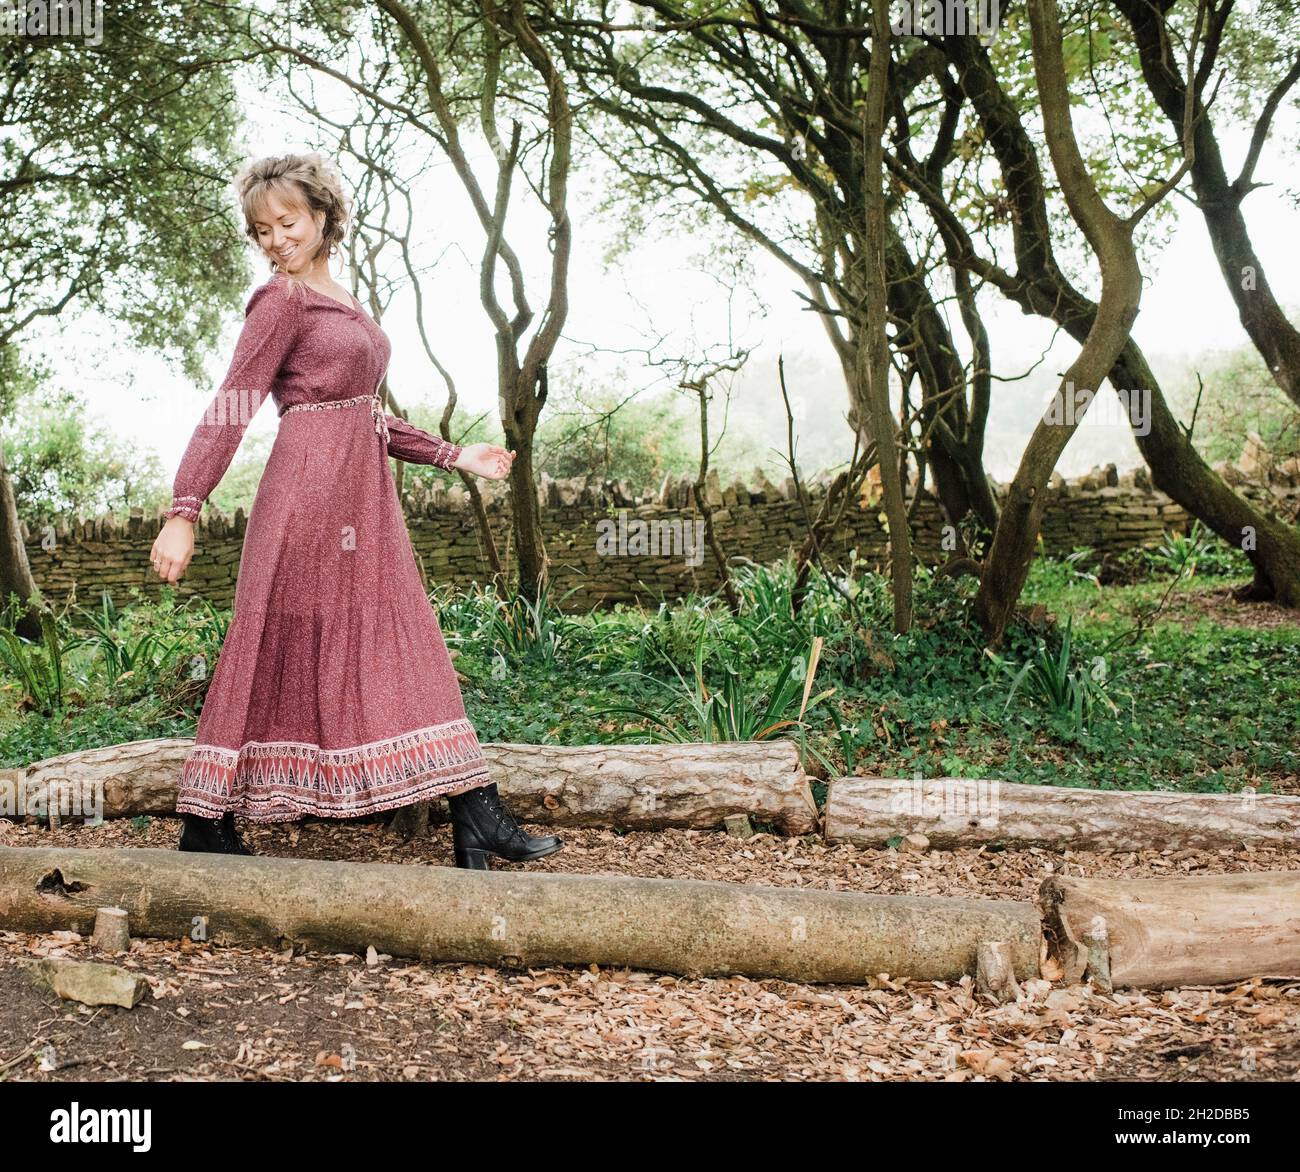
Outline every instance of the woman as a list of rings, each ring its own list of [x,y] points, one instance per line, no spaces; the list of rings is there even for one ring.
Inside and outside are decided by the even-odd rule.
[[[451,444],[383,411],[379,390],[392,350],[386,334],[329,274],[328,261],[343,237],[348,205],[336,172],[314,154],[262,159],[244,170],[237,183],[248,233],[269,260],[273,277],[253,292],[230,369],[187,447],[175,479],[173,501],[150,555],[154,570],[173,585],[190,563],[199,509],[222,478],[254,413],[269,393],[282,419],[248,519],[231,621],[201,713],[194,747],[183,768],[176,807],[185,819],[179,849],[250,854],[234,830],[234,813],[256,822],[355,817],[445,796],[451,807],[456,866],[489,870],[488,853],[516,862],[542,858],[563,845],[556,836],[528,837],[501,803],[465,708],[440,628],[420,580],[387,457],[502,480],[509,474],[514,454],[496,444]]]

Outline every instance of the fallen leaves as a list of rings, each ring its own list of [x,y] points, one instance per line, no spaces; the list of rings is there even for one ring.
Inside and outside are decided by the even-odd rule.
[[[973,992],[973,981],[918,982],[881,972],[859,986],[812,986],[738,976],[698,979],[596,966],[505,971],[478,964],[428,965],[378,952],[325,954],[224,947],[187,939],[138,941],[128,960],[151,984],[151,1010],[165,1026],[112,1051],[114,1077],[147,1077],[148,1069],[177,1067],[186,1077],[337,1081],[362,1078],[711,1081],[727,1079],[1001,1081],[1294,1077],[1300,1064],[1300,983],[1262,980],[1221,987],[1097,994],[1088,987],[1064,989],[1041,977],[1022,982],[1022,999],[999,1007]],[[759,833],[738,844],[722,833],[569,831],[565,851],[547,859],[547,869],[772,884],[782,881],[813,889],[1031,900],[1046,873],[1136,877],[1194,869],[1210,874],[1296,868],[1300,853],[1280,851],[1159,852],[862,850]],[[426,865],[451,865],[447,828],[405,843],[373,827],[308,822],[291,828],[251,827],[250,845],[267,853]],[[93,834],[102,845],[174,845],[176,826],[155,818],[143,836],[108,823],[93,832],[14,827],[15,845],[47,845]],[[0,931],[0,968],[9,956],[88,955],[90,944],[74,932],[37,935]],[[35,1015],[20,1035],[0,1029],[0,1066],[34,1047],[20,1069],[35,1074],[42,1044]],[[177,1060],[196,1032],[211,1043]],[[108,1050],[92,1059],[107,1069]]]
[[[1014,1071],[1014,1064],[1012,1060],[992,1050],[969,1050],[960,1052],[959,1060],[978,1074],[1004,1081],[1010,1081]]]

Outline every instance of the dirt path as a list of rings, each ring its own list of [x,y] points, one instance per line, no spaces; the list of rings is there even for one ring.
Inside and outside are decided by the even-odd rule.
[[[36,955],[96,956],[87,940],[0,932],[0,1079],[505,1080],[1194,1080],[1294,1080],[1300,1077],[1300,982],[1256,981],[1239,985],[1103,995],[1030,981],[1021,1004],[999,1007],[973,995],[969,985],[881,979],[868,986],[814,986],[741,977],[693,980],[637,971],[551,968],[512,972],[476,965],[427,965],[391,958],[195,946],[190,942],[139,940],[122,963],[146,975],[153,993],[132,1010],[81,1007],[31,986],[17,958]],[[761,836],[743,842],[715,832],[616,833],[565,830],[566,848],[545,862],[554,871],[699,878],[823,889],[1027,899],[1052,868],[1075,874],[1146,876],[1297,868],[1297,851],[1114,853],[962,850],[917,856]],[[285,856],[451,865],[449,831],[443,826],[425,840],[404,844],[376,824],[310,822],[243,832],[253,850]],[[0,822],[5,845],[171,846],[179,821],[155,818],[141,832],[124,823],[54,832]]]

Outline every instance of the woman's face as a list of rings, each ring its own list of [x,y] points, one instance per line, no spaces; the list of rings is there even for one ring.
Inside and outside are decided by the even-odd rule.
[[[261,213],[266,219],[255,220],[254,225],[260,247],[281,269],[291,273],[304,271],[311,266],[311,258],[319,244],[325,216],[323,211],[312,215],[304,206],[284,204],[274,192],[268,192]]]

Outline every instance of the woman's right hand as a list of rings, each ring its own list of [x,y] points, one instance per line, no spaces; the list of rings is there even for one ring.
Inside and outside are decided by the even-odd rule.
[[[182,516],[174,515],[166,520],[152,547],[150,558],[152,567],[164,581],[175,584],[184,573],[192,557],[194,549],[194,523]]]

